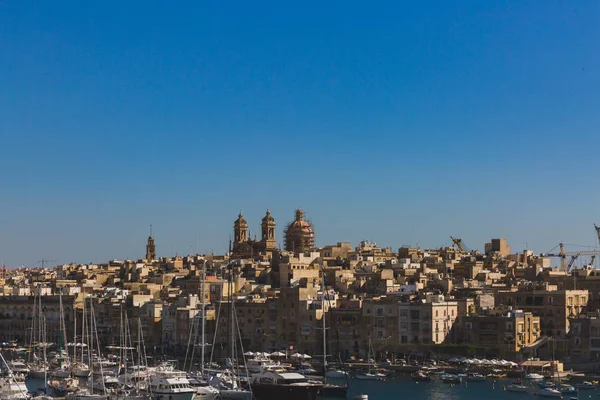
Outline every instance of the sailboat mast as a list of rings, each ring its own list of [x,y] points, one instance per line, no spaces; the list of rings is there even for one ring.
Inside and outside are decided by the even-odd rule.
[[[327,362],[326,339],[326,331],[325,308],[325,278],[324,267],[322,270],[322,296],[321,300],[322,318],[323,340],[323,361],[324,375],[326,374],[327,366]]]
[[[201,375],[204,376],[204,371],[205,349],[205,268],[206,262],[204,261],[202,265],[202,273],[201,296],[201,324],[202,322],[201,331]]]

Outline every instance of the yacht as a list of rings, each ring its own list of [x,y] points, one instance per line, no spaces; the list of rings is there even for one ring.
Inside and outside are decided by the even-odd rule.
[[[322,388],[320,394],[325,397],[332,398],[332,397],[339,398],[346,398],[348,390],[348,373],[344,371],[338,370],[330,370],[325,373],[325,384]]]
[[[284,399],[289,400],[312,400],[316,399],[317,394],[325,384],[311,382],[303,375],[291,372],[287,373],[276,373],[264,370],[261,374],[253,375],[250,383],[252,388],[252,392],[256,400]]]
[[[0,399],[5,400],[26,400],[31,399],[24,381],[18,380],[11,376],[4,378],[0,378]]]
[[[152,395],[152,400],[192,400],[196,393],[196,389],[192,388],[188,379],[181,376],[166,377],[166,376],[155,375],[150,378],[150,387]]]
[[[188,379],[191,387],[195,389],[196,393],[195,400],[213,400],[217,398],[220,394],[218,389],[209,385],[206,381],[196,377],[189,377]]]
[[[14,361],[9,361],[7,364],[8,368],[15,374],[22,374],[26,376],[30,373],[30,368],[21,360],[12,360]]]

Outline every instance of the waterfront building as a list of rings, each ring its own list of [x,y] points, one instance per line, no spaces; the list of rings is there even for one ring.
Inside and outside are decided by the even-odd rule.
[[[535,316],[530,312],[525,312],[521,310],[504,310],[491,310],[484,314],[469,315],[463,318],[463,324],[464,330],[461,339],[464,343],[468,343],[477,346],[487,347],[499,349],[504,356],[513,356],[520,351],[528,349],[536,343],[541,337],[541,333],[540,316]]]
[[[458,316],[458,303],[455,301],[446,301],[443,295],[427,295],[425,300],[415,301],[408,303],[398,303],[399,339],[400,345],[415,344],[437,344],[453,341],[452,332],[456,320]]]

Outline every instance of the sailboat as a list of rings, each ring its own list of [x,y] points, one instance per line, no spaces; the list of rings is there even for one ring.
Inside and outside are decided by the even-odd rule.
[[[369,345],[368,360],[369,368],[368,372],[359,373],[355,375],[355,378],[361,380],[386,380],[386,375],[382,373],[378,372],[374,370],[375,363],[373,357],[373,351],[371,339],[369,339]]]
[[[48,366],[46,354],[45,322],[45,318],[42,312],[40,291],[37,289],[34,296],[34,300],[32,320],[32,326],[30,342],[30,359],[28,364],[29,372],[29,376],[33,378],[44,379],[45,382],[48,371]]]
[[[81,342],[77,342],[77,313],[74,308],[74,343],[72,344],[74,348],[73,354],[73,365],[72,363],[73,376],[79,378],[86,378],[90,376],[91,370],[88,364],[84,360],[85,348],[87,348],[86,339],[86,325],[87,327],[85,300],[84,302],[82,312],[81,335]],[[77,360],[77,350],[79,347],[81,350],[81,356],[80,360]]]
[[[252,389],[245,389],[242,384],[239,374],[239,370],[236,370],[239,366],[236,355],[236,330],[239,336],[239,327],[236,322],[237,322],[233,297],[233,264],[230,262],[228,266],[229,271],[229,275],[228,279],[229,283],[228,288],[229,292],[230,314],[231,350],[229,362],[229,366],[226,371],[218,375],[220,396],[222,400],[252,400],[253,396]],[[241,355],[243,360],[245,366],[245,356]],[[230,248],[231,251],[231,243]]]
[[[196,390],[196,399],[201,400],[215,400],[220,394],[219,390],[212,386],[210,386],[206,379],[205,370],[205,348],[206,344],[205,339],[205,261],[202,266],[201,297],[201,333],[200,338],[201,354],[201,358],[199,375],[190,375],[188,378],[192,387]],[[190,340],[193,337],[192,351],[190,363],[190,370],[193,365],[193,360],[196,344],[196,338],[198,337],[197,324],[196,325],[196,332],[190,336]],[[194,324],[192,324],[192,331],[194,328]],[[186,355],[186,362],[187,360],[187,353]]]
[[[325,303],[326,289],[324,268],[322,271],[322,287],[323,287],[321,299],[322,317],[323,345],[323,363],[324,381],[325,385],[321,389],[320,394],[325,397],[335,397],[346,398],[348,390],[348,375],[345,371],[337,370],[328,370],[327,365],[327,352],[326,323]]]

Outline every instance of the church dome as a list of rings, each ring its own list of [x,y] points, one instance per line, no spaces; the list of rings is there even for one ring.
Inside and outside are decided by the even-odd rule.
[[[311,224],[304,219],[304,213],[301,209],[297,209],[295,215],[295,220],[288,224],[285,230],[285,246],[286,250],[294,252],[304,252],[314,250],[314,230]]]

